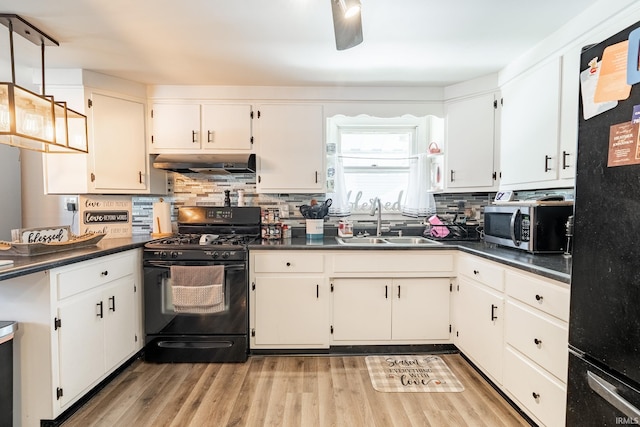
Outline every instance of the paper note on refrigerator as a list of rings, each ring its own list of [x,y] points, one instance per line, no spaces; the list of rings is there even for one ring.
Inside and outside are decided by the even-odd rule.
[[[614,108],[618,105],[618,101],[595,103],[594,97],[600,74],[601,62],[595,58],[589,63],[590,67],[580,73],[581,90],[583,111],[583,116],[585,120],[587,120],[604,112]]]
[[[597,103],[623,100],[629,98],[631,87],[627,82],[627,68],[628,46],[629,40],[606,47],[604,50],[600,69],[600,73],[593,100]]]

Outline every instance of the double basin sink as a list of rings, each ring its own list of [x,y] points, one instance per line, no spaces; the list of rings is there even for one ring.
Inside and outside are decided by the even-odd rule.
[[[429,246],[440,245],[440,242],[422,237],[410,236],[406,237],[402,236],[382,236],[378,237],[354,237],[348,238],[336,237],[337,242],[342,245],[357,246]]]

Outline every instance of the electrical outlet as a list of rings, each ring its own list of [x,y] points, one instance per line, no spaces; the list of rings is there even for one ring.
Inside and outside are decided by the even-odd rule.
[[[72,212],[77,211],[77,200],[75,197],[71,197],[69,198],[65,198],[65,206],[67,211],[71,211]]]

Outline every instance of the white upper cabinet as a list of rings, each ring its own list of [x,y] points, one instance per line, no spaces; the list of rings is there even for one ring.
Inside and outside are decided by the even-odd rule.
[[[152,169],[146,149],[146,126],[145,122],[146,100],[117,92],[80,86],[52,86],[48,91],[51,95],[67,100],[71,108],[87,115],[89,154],[44,154],[45,191],[49,194],[166,194],[166,172]]]
[[[259,150],[257,165],[257,192],[262,193],[283,193],[294,192],[299,193],[320,192],[324,191],[324,126],[322,105],[315,105],[268,104],[259,106],[257,116],[258,138],[257,143]]]
[[[446,103],[446,150],[445,159],[446,163],[444,181],[448,190],[461,191],[468,189],[475,191],[482,189],[487,190],[494,189],[496,180],[495,155],[495,127],[498,104],[494,93],[488,93]]]
[[[540,188],[559,178],[559,168],[562,164],[559,155],[561,59],[557,57],[513,79],[501,87],[503,103],[501,121],[501,175],[500,186],[506,188]]]
[[[146,152],[144,143],[145,139],[145,104],[136,100],[121,98],[99,93],[91,93],[91,108],[92,120],[94,171],[90,176],[95,191],[108,191],[122,189],[145,192],[147,186],[147,163]],[[126,139],[122,139],[123,135],[127,135]]]
[[[151,116],[152,120],[152,133],[150,147],[150,153],[186,153],[196,151],[205,151],[209,152],[222,151],[249,151],[253,148],[252,127],[252,106],[248,104],[173,104],[155,103],[152,108]]]

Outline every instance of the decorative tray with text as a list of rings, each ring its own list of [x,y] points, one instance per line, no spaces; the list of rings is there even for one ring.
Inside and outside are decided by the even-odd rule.
[[[27,243],[0,241],[0,255],[15,255],[28,256],[45,254],[81,248],[95,245],[107,234],[101,233],[90,233],[77,236],[71,233],[69,239],[61,242],[53,241],[45,243]]]

